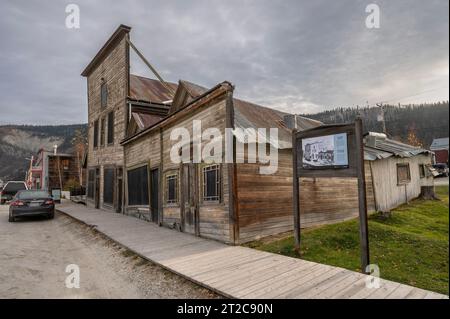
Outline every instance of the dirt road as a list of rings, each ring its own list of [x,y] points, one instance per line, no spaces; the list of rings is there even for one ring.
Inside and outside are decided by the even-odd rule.
[[[54,220],[36,219],[27,219],[12,223],[8,222],[8,206],[1,205],[0,213],[0,298],[214,298],[218,296],[139,257],[117,245],[88,227],[64,215],[57,213]],[[79,265],[80,275],[80,288],[67,288],[65,282],[67,277],[66,268],[70,264]]]

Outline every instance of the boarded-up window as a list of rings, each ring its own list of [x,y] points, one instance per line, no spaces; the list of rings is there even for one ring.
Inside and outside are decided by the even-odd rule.
[[[87,188],[88,186],[87,193],[87,197],[93,199],[94,197],[94,187],[95,175],[95,171],[96,170],[92,169],[88,171],[88,179]]]
[[[166,203],[170,204],[174,204],[178,202],[178,176],[175,172],[175,174],[170,174],[166,175],[166,184],[165,193]]]
[[[105,142],[105,121],[104,117],[101,121],[100,134],[100,145],[103,146],[104,146]]]
[[[400,163],[402,164],[397,164],[397,177],[398,185],[401,185],[409,183],[411,181],[410,168],[408,163]]]
[[[108,124],[107,131],[107,144],[113,144],[114,142],[114,112],[110,112],[108,115],[108,119],[107,126]]]
[[[112,168],[105,168],[104,171],[104,175],[103,182],[104,180],[103,187],[103,199],[104,203],[113,205],[113,199],[114,187],[115,183],[114,182],[114,169]]]
[[[101,107],[105,107],[107,106],[107,102],[108,92],[106,83],[102,83],[101,88]]]
[[[94,148],[98,147],[98,135],[99,123],[97,119],[94,123],[94,127],[93,140],[93,146]]]
[[[203,201],[219,201],[220,199],[221,184],[220,175],[220,165],[211,165],[203,168]]]
[[[425,178],[426,176],[426,168],[424,164],[419,164],[419,174],[420,178]]]
[[[134,169],[128,171],[127,177],[128,191],[128,205],[149,205],[148,182],[148,175],[147,166],[143,166],[138,168]]]

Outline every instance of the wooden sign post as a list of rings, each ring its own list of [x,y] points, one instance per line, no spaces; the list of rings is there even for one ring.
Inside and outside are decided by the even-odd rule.
[[[354,123],[349,124],[329,125],[325,125],[301,132],[294,131],[292,136],[293,154],[293,200],[294,230],[295,246],[297,251],[300,251],[300,235],[301,223],[300,219],[301,213],[299,196],[301,191],[299,182],[299,178],[304,177],[324,178],[335,177],[358,178],[359,221],[361,256],[361,264],[362,272],[366,272],[366,267],[370,264],[369,253],[366,190],[364,162],[364,151],[363,144],[362,123],[361,119],[357,119]]]

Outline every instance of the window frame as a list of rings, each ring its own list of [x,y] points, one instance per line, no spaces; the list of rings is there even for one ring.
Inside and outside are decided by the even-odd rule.
[[[99,121],[98,119],[94,121],[93,126],[93,149],[98,148],[99,144],[98,142],[99,136]]]
[[[222,193],[223,188],[222,181],[222,168],[220,164],[217,163],[205,165],[201,167],[202,183],[201,187],[202,191],[202,203],[221,203],[223,198]],[[207,181],[206,173],[214,170],[217,171],[216,175],[217,179],[215,183],[216,195],[212,196],[206,196],[208,186]]]
[[[104,116],[100,121],[100,145],[101,147],[105,146],[105,138],[106,122]]]
[[[180,190],[179,183],[179,172],[177,171],[171,170],[173,171],[166,172],[164,175],[164,201],[167,206],[178,206],[180,198],[179,194]],[[175,197],[174,199],[169,199],[169,179],[174,179],[175,181],[174,187],[175,187],[174,193]]]
[[[106,144],[109,145],[113,145],[114,143],[114,111],[108,112],[106,124],[107,125]]]
[[[127,183],[126,188],[126,195],[127,193],[126,203],[127,207],[148,207],[150,203],[149,182],[149,169],[148,164],[141,164],[131,167],[127,168],[126,173],[126,179]],[[130,175],[129,177],[130,172],[134,171],[137,170],[145,170],[146,174],[146,178],[141,180],[143,181],[147,184],[145,190],[146,188],[147,198],[147,202],[142,203],[130,203]]]
[[[100,88],[100,102],[101,108],[106,108],[108,103],[108,88],[106,83],[107,82],[103,80],[103,81]]]
[[[418,165],[419,169],[419,175],[420,179],[426,178],[427,177],[426,170],[427,169],[425,164],[422,163]]]
[[[409,163],[398,163],[396,164],[397,172],[397,185],[405,185],[410,183],[411,181],[411,172]],[[406,167],[407,169],[407,179],[405,179],[401,180],[399,174],[399,168],[401,168],[402,167]]]

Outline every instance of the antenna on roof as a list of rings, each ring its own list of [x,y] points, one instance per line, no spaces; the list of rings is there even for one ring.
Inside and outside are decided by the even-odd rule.
[[[142,54],[135,46],[131,41],[129,38],[129,36],[126,36],[126,40],[129,45],[150,69],[153,73],[168,91],[172,93],[172,95],[175,95],[175,91],[166,83],[156,70]]]

